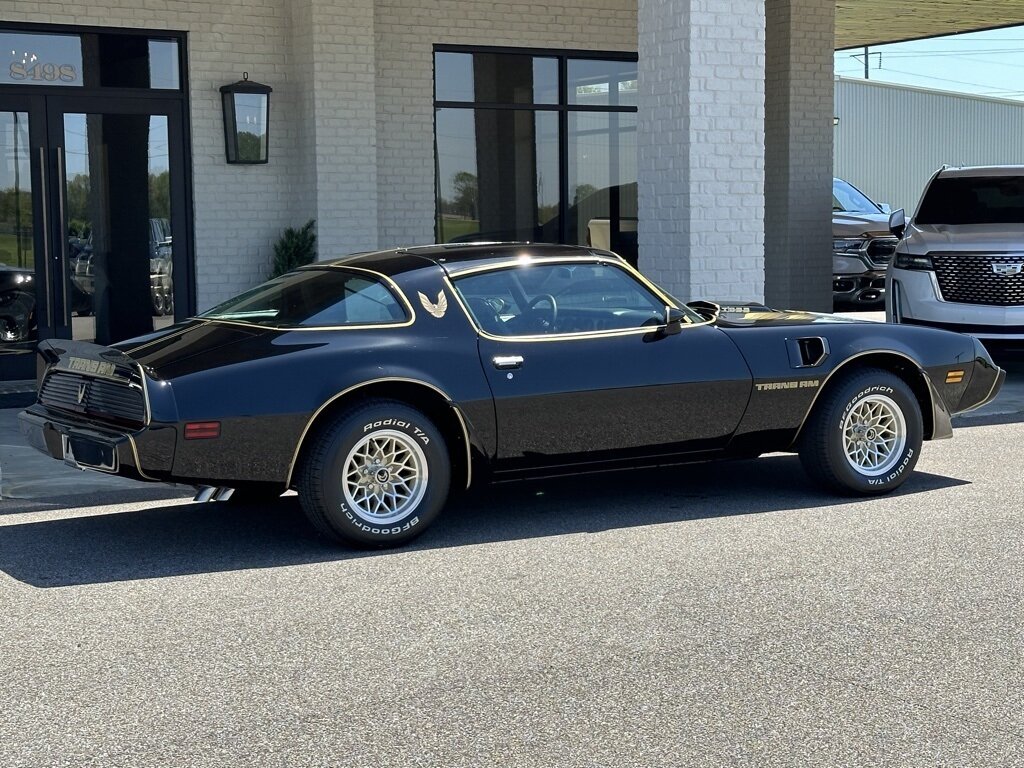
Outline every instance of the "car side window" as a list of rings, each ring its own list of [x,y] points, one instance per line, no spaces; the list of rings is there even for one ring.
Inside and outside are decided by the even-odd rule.
[[[664,323],[665,307],[663,302],[623,269],[607,263],[585,263],[581,264],[532,264],[469,275],[455,280],[454,285],[480,329],[492,335],[509,337],[537,335],[588,333],[659,326]]]
[[[200,317],[245,322],[273,327],[332,327],[389,324],[407,320],[407,314],[391,291],[373,276],[331,268],[306,268],[291,272],[260,285],[204,313]]]

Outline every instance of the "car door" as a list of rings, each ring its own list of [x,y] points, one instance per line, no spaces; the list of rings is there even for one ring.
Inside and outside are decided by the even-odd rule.
[[[749,369],[735,345],[719,330],[692,315],[676,333],[665,333],[666,297],[657,293],[621,264],[610,259],[588,263],[538,263],[477,271],[453,278],[458,297],[478,329],[480,357],[494,397],[498,429],[498,460],[511,467],[603,460],[716,449],[725,446],[746,408],[752,384]]]

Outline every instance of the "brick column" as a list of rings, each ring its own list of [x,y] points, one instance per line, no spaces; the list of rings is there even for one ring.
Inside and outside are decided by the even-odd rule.
[[[371,250],[377,248],[378,220],[377,194],[374,0],[346,0],[345,4],[326,0],[295,0],[291,3],[293,54],[299,106],[299,141],[304,147],[304,165],[298,170],[305,188],[293,190],[296,197],[310,197],[309,209],[317,221],[319,259],[333,258],[355,251]]]
[[[639,123],[638,127],[639,261],[640,269],[683,299],[762,300],[764,286],[764,0],[639,0]]]
[[[831,185],[833,162],[833,63],[835,0],[767,0],[766,58],[766,164],[765,291],[768,304],[779,307],[831,311]]]

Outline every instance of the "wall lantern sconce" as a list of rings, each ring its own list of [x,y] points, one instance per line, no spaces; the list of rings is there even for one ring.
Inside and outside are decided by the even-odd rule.
[[[833,124],[834,126],[838,126],[840,122],[840,118],[838,116],[834,116],[833,120]]]
[[[227,162],[231,164],[264,164],[268,162],[269,137],[268,133],[270,86],[250,81],[246,71],[242,80],[221,87]]]

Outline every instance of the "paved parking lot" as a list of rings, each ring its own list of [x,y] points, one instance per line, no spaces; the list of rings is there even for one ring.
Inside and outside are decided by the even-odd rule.
[[[1024,362],[1006,359],[1010,380],[998,401],[960,421],[955,440],[927,445],[918,472],[897,496],[868,500],[829,498],[809,489],[794,457],[502,486],[464,497],[413,547],[395,552],[353,553],[322,544],[305,524],[294,496],[270,508],[190,504],[191,489],[146,485],[65,468],[21,446],[12,411],[0,411],[0,675],[0,766],[241,765],[539,765],[1019,765],[1024,763],[1024,620],[1024,492],[1018,479],[1024,433]]]
[[[917,474],[895,496],[869,500],[829,498],[809,489],[794,457],[504,486],[464,498],[410,549],[358,554],[328,547],[312,535],[292,498],[271,509],[191,504],[180,498],[141,501],[133,487],[55,501],[7,500],[0,507],[0,698],[0,766],[301,766],[1024,765],[1024,495],[1019,470],[1024,429],[1020,414],[993,414],[958,430],[955,439],[927,445]]]

